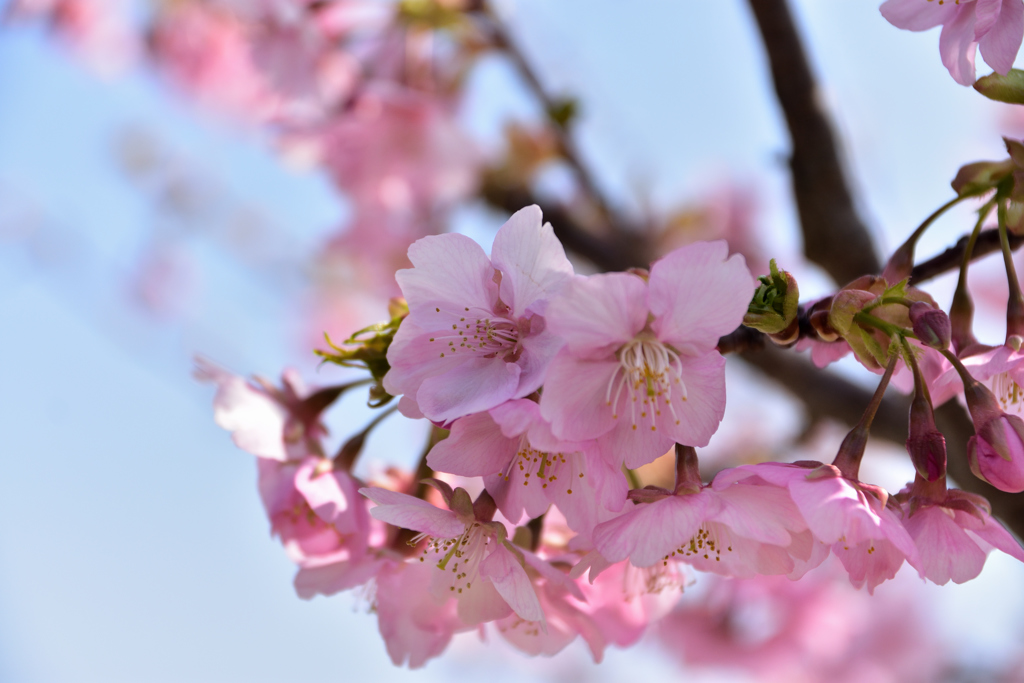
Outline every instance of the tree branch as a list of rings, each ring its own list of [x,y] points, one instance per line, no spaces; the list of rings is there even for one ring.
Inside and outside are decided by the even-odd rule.
[[[959,269],[962,261],[964,250],[969,239],[969,235],[964,235],[957,243],[940,254],[924,262],[914,266],[911,277],[911,284],[916,285],[950,271]],[[991,229],[980,232],[972,253],[972,261],[979,259],[989,254],[1000,250],[998,229]],[[1011,249],[1015,250],[1024,244],[1024,236],[1010,234],[1009,239]]]
[[[742,358],[803,401],[811,419],[830,418],[852,426],[860,419],[863,409],[871,399],[871,392],[833,374],[818,369],[803,359],[775,348],[766,348],[760,351],[744,353]],[[1024,538],[1024,496],[1002,492],[975,477],[969,470],[966,447],[973,430],[972,423],[965,410],[953,399],[935,411],[937,424],[947,441],[949,475],[960,488],[985,496],[991,504],[993,512],[1019,537]],[[887,395],[877,413],[871,429],[871,436],[903,444],[907,438],[909,402],[908,396]]]
[[[868,230],[858,214],[843,170],[838,143],[827,115],[786,0],[749,0],[766,48],[777,98],[785,116],[792,143],[790,164],[794,194],[802,230],[805,254],[809,260],[820,265],[841,285],[863,274],[878,272],[880,267]]]

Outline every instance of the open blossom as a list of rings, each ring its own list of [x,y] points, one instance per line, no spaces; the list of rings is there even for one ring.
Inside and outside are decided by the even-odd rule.
[[[604,448],[632,468],[651,462],[676,443],[705,446],[723,418],[725,405],[724,360],[716,349],[719,338],[740,325],[754,290],[754,281],[740,255],[729,256],[725,241],[689,244],[674,251],[652,266],[648,282],[631,273],[614,273],[575,278],[550,305],[547,318],[549,328],[565,339],[566,345],[550,365],[541,402],[541,413],[551,422],[554,435],[567,440],[601,439]]]
[[[458,601],[457,614],[464,624],[473,625],[503,618],[513,612],[526,621],[543,621],[544,615],[533,586],[520,558],[522,553],[508,543],[505,525],[489,520],[494,511],[493,503],[489,514],[476,509],[465,490],[460,488],[453,491],[444,484],[435,482],[451,509],[443,510],[419,498],[379,488],[364,488],[358,491],[378,504],[370,510],[372,517],[399,527],[421,532],[417,540],[427,540],[421,561],[425,562],[427,557],[436,558],[431,589],[438,600],[454,598]]]
[[[562,341],[547,328],[545,314],[549,298],[560,290],[572,276],[572,268],[549,223],[541,225],[541,210],[534,205],[516,212],[496,234],[490,260],[472,239],[457,233],[426,237],[410,246],[409,257],[415,267],[397,272],[398,281],[411,311],[401,325],[387,354],[391,369],[383,380],[387,392],[414,400],[424,417],[443,423],[465,415],[494,408],[509,399],[525,397],[540,388],[550,360]]]
[[[919,567],[924,577],[941,586],[951,580],[959,584],[977,577],[981,572],[988,553],[993,549],[998,549],[1024,563],[1024,550],[1019,543],[991,514],[991,509],[985,498],[952,488],[942,495],[918,496],[911,494],[904,504],[906,515],[903,522],[921,555]]]
[[[527,399],[515,399],[491,410],[461,418],[452,425],[450,436],[437,444],[428,455],[428,464],[432,469],[462,476],[484,476],[487,490],[494,498],[503,515],[512,523],[519,523],[523,516],[535,518],[546,512],[552,503],[564,514],[571,529],[588,537],[595,525],[614,516],[626,500],[626,476],[598,453],[593,442],[564,442],[554,437],[537,404]]]
[[[357,494],[358,483],[347,473],[334,470],[329,459],[311,456],[302,461],[283,463],[268,459],[259,458],[259,489],[274,535],[279,537],[290,559],[301,567],[295,579],[295,587],[300,597],[308,599],[317,594],[328,595],[363,584],[375,575],[381,563],[369,550],[372,543],[379,543],[382,539],[379,529],[372,529],[366,500]]]
[[[385,563],[374,581],[373,610],[377,613],[379,630],[391,660],[397,667],[406,664],[413,669],[423,667],[428,660],[441,654],[455,633],[472,629],[458,618],[456,601],[449,598],[438,600],[430,590],[436,569],[421,562],[391,562]]]
[[[976,51],[979,47],[986,62],[997,72],[1005,74],[1011,69],[1024,35],[1024,3],[1020,0],[888,0],[880,6],[881,14],[893,25],[904,30],[923,31],[941,25],[940,52],[943,64],[957,83],[967,86],[974,84]]]
[[[680,485],[675,493],[651,488],[631,492],[631,498],[645,500],[620,516],[600,525],[594,530],[594,544],[607,562],[617,562],[628,558],[633,565],[643,568],[675,559],[688,563],[697,569],[734,577],[748,578],[760,574],[800,574],[810,568],[808,561],[814,556],[813,541],[801,516],[786,492],[776,487],[741,483],[718,487],[702,487],[696,491],[691,487]],[[820,563],[825,554],[817,553],[814,563]]]
[[[766,482],[786,489],[816,539],[831,546],[832,552],[837,555],[850,575],[851,583],[858,587],[867,585],[869,592],[885,580],[893,578],[905,560],[917,567],[918,561],[917,550],[898,517],[886,504],[888,497],[877,488],[843,478],[835,466],[823,465],[815,468],[777,463],[765,463],[757,465],[744,465],[724,472],[715,480],[715,485],[726,485],[734,481],[742,482],[748,477],[757,477]]]

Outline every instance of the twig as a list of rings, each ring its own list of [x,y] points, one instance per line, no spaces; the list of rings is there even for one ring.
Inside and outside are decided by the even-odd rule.
[[[878,272],[880,267],[868,230],[858,214],[842,165],[838,142],[826,112],[786,0],[749,0],[767,51],[776,94],[786,120],[792,142],[790,164],[794,194],[803,234],[805,254],[809,260],[820,265],[841,285],[863,274]]]
[[[488,3],[483,3],[485,7],[484,14],[490,24],[492,44],[505,53],[523,80],[542,106],[556,136],[562,156],[572,169],[586,195],[608,222],[613,232],[628,232],[609,204],[590,170],[584,162],[569,128],[569,123],[551,116],[562,104],[548,93],[535,71],[499,17],[490,7]]]
[[[968,241],[968,236],[964,235],[955,245],[950,247],[940,254],[924,262],[917,264],[913,269],[911,276],[911,284],[918,285],[923,282],[960,267],[963,253]],[[972,253],[972,261],[977,260],[1000,249],[998,229],[989,229],[981,232],[978,237]],[[1011,249],[1015,250],[1024,245],[1024,236],[1010,234],[1009,239]]]

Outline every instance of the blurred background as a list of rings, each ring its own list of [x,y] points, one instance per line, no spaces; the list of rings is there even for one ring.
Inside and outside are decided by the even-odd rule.
[[[256,490],[254,463],[212,422],[212,388],[192,379],[193,358],[200,355],[237,372],[276,379],[284,367],[295,367],[313,384],[331,384],[346,375],[311,354],[325,330],[338,337],[386,315],[384,294],[362,296],[378,283],[358,262],[391,258],[353,239],[363,210],[322,165],[311,162],[301,127],[238,116],[231,103],[134,54],[113,25],[81,37],[52,22],[23,17],[0,26],[0,372],[5,390],[0,393],[0,681],[237,681],[438,680],[484,674],[491,680],[612,680],[685,674],[693,680],[752,680],[740,669],[682,662],[657,634],[628,650],[611,649],[596,667],[579,641],[553,659],[528,659],[494,636],[459,635],[446,654],[417,673],[393,667],[359,591],[305,602],[293,594],[294,567],[270,534]],[[832,290],[826,275],[802,261],[785,160],[789,140],[770,89],[763,48],[744,1],[710,3],[508,0],[497,5],[512,37],[551,93],[575,98],[573,138],[597,185],[627,220],[666,231],[740,234],[748,248],[795,272],[806,300]],[[842,138],[850,172],[877,243],[886,254],[951,194],[948,182],[964,162],[1005,157],[1001,134],[1024,135],[1024,115],[955,84],[939,62],[937,31],[911,35],[884,22],[873,3],[794,2],[793,6]],[[1024,567],[996,552],[977,581],[937,588],[910,575],[850,599],[846,614],[866,631],[897,620],[891,606],[909,598],[929,632],[915,647],[944,660],[949,680],[992,680],[1024,661]],[[435,143],[457,146],[450,187],[459,186],[458,170],[502,157],[519,131],[534,131],[545,113],[513,64],[499,55],[484,55],[460,77],[460,95],[447,112],[459,134]],[[798,404],[732,358],[728,418],[708,452],[724,459],[753,438],[785,449],[804,430]],[[360,467],[415,466],[426,431],[398,415],[372,435]],[[438,221],[488,246],[507,213],[457,188]],[[1000,340],[1006,286],[994,259],[974,272],[985,335]],[[896,447],[877,445],[866,461],[874,480],[896,492],[913,472]],[[935,254],[970,228],[972,207],[965,205],[925,235],[920,253]],[[370,412],[353,395],[328,415],[334,447],[368,420]],[[541,196],[571,199],[573,180],[564,163],[545,163],[530,182]],[[835,449],[844,430],[823,424],[801,448]],[[771,609],[753,607],[746,627],[755,641],[771,630]],[[954,282],[944,277],[928,289],[945,306]],[[859,365],[844,362],[839,371],[870,384]],[[125,11],[137,22],[152,11],[136,2]],[[701,599],[700,581],[682,600]],[[11,12],[12,0],[0,0],[0,15]],[[533,132],[522,145],[544,145]]]

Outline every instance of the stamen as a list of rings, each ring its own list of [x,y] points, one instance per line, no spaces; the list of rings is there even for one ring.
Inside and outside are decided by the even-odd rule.
[[[618,351],[619,365],[608,382],[605,400],[612,409],[614,420],[619,416],[620,400],[625,390],[626,401],[630,407],[631,421],[634,431],[638,423],[637,414],[639,406],[640,419],[647,421],[651,431],[656,431],[662,407],[666,406],[675,425],[680,423],[674,400],[687,401],[686,385],[682,380],[682,364],[678,353],[657,339],[633,339]]]

